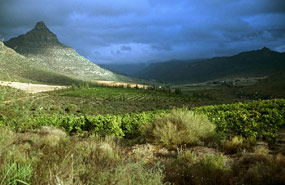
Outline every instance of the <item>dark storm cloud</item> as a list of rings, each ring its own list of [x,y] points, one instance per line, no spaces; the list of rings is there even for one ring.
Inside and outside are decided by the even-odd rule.
[[[73,0],[0,0],[0,33],[6,40],[25,32],[32,28],[37,21],[44,20],[50,29],[57,34],[61,42],[74,48],[81,54],[95,62],[101,63],[116,62],[140,62],[164,60],[175,58],[180,59],[210,57],[218,55],[228,55],[247,50],[258,49],[264,46],[284,52],[285,44],[285,0],[279,0],[202,0],[130,0],[121,1],[117,0],[87,0],[83,1]]]

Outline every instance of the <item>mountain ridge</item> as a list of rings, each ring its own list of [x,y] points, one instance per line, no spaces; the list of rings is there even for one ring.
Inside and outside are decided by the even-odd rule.
[[[285,71],[285,54],[273,51],[265,47],[259,50],[254,50],[240,53],[232,56],[222,57],[215,57],[208,59],[204,59],[200,61],[194,62],[175,62],[170,63],[168,62],[151,64],[143,71],[135,75],[135,77],[142,78],[150,80],[155,80],[164,82],[177,83],[196,83],[219,79],[223,78],[234,77],[247,77],[254,76],[252,77],[270,75],[281,71]]]
[[[113,81],[118,81],[133,82],[135,79],[118,74],[112,72],[108,70],[102,68],[80,55],[73,49],[61,43],[57,38],[56,34],[50,31],[43,21],[39,21],[32,30],[28,31],[27,33],[11,39],[3,43],[7,46],[13,49],[20,54],[28,58],[33,59],[38,61],[47,68],[54,71],[65,75],[74,78],[81,80],[94,81],[100,80]]]

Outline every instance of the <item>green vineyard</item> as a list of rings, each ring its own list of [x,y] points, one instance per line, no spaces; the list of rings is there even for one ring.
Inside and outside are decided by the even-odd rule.
[[[76,111],[70,113],[86,114],[90,115],[103,114],[116,114],[135,113],[139,113],[145,111],[160,110],[193,106],[198,105],[202,101],[206,102],[210,99],[206,98],[197,98],[190,95],[183,95],[163,90],[139,89],[124,88],[120,87],[115,88],[111,87],[97,86],[98,87],[86,88],[71,88],[63,90],[53,92],[49,93],[49,98],[44,100],[43,108],[49,112],[53,112],[48,110],[56,105],[56,109],[69,109],[69,107],[72,103],[76,109]],[[37,106],[42,106],[36,102]]]
[[[156,119],[171,111],[171,105],[181,106],[180,101],[185,101],[185,97],[189,97],[161,91],[122,88],[96,87],[97,88],[75,89],[68,89],[51,93],[58,95],[53,98],[71,97],[76,98],[81,101],[83,100],[93,102],[91,110],[98,111],[95,102],[102,101],[101,105],[105,109],[112,109],[107,102],[112,102],[113,106],[116,110],[114,115],[110,110],[105,114],[84,114],[77,111],[79,105],[69,105],[64,110],[60,107],[65,105],[59,105],[56,109],[43,99],[41,111],[32,107],[39,106],[33,100],[29,100],[31,104],[25,103],[24,111],[19,107],[11,107],[10,116],[15,116],[12,118],[2,112],[0,124],[5,125],[15,130],[20,131],[39,128],[42,126],[54,126],[58,128],[64,128],[67,132],[80,134],[87,133],[97,133],[101,135],[106,135],[113,134],[120,137],[131,138],[139,137],[142,134],[141,127],[146,124],[151,123]],[[191,109],[192,111],[204,114],[216,125],[217,132],[246,137],[253,137],[273,141],[276,136],[278,129],[285,127],[285,99],[277,99],[275,100],[254,101],[243,103],[239,103],[224,105],[216,105],[196,107]],[[153,103],[158,104],[159,101],[165,109],[161,109],[142,111],[139,113],[124,113],[127,105],[134,109],[131,105],[135,105],[142,108],[142,110]],[[88,103],[82,103],[89,109]],[[18,114],[17,110],[25,113]],[[170,101],[177,104],[169,104]]]
[[[267,140],[274,140],[275,137],[278,130],[285,127],[285,99],[276,99],[272,100],[254,101],[246,103],[239,103],[226,105],[206,106],[193,109],[198,112],[201,112],[207,115],[211,121],[217,125],[217,131],[225,133],[233,133],[236,135],[241,135],[245,137],[260,137]]]
[[[115,100],[136,101],[170,101],[168,102],[177,101],[185,101],[187,97],[183,96],[180,96],[173,93],[168,93],[163,91],[140,89],[122,88],[102,87],[98,87],[94,88],[78,89],[73,90],[67,89],[69,90],[62,90],[58,95],[65,96],[77,97],[88,98],[98,99]]]

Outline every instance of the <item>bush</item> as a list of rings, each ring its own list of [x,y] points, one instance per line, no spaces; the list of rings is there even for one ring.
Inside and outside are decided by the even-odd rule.
[[[122,116],[122,129],[124,133],[126,138],[130,139],[135,138],[142,135],[143,130],[143,126],[154,121],[157,117],[164,115],[167,112],[165,111],[151,111],[147,112],[143,112],[138,114],[130,113],[132,114],[126,114]]]
[[[249,138],[245,138],[241,136],[235,136],[230,139],[225,141],[223,144],[223,148],[225,152],[229,154],[233,154],[239,152],[240,152],[244,149],[248,149],[247,150],[254,148],[252,147],[256,145],[256,139],[253,137]]]
[[[172,112],[164,116],[157,119],[152,123],[145,126],[145,132],[146,140],[153,143],[160,144],[167,146],[180,145],[186,144],[193,145],[200,143],[213,141],[214,138],[216,138],[215,125],[210,122],[206,117],[200,114],[197,114],[191,111],[183,110],[173,110]]]
[[[271,155],[264,153],[266,154],[261,154],[249,155],[245,156],[239,160],[234,162],[233,168],[233,172],[237,178],[240,185],[241,184],[262,184],[266,185],[273,184],[280,184],[280,185],[285,183],[285,158],[283,155],[279,154],[275,156]],[[245,169],[245,165],[249,167]]]
[[[182,93],[181,89],[179,88],[175,88],[175,89],[174,93],[177,94],[181,95]]]
[[[214,185],[229,184],[229,179],[231,176],[231,172],[230,168],[226,166],[227,158],[222,155],[208,155],[201,158],[193,154],[188,151],[180,153],[175,160],[166,166],[166,180],[173,184],[190,184],[205,185],[210,184]]]

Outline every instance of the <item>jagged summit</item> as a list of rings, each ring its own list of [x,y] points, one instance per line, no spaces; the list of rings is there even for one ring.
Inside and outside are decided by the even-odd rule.
[[[39,30],[48,29],[45,23],[43,22],[45,21],[40,21],[38,22],[37,22],[34,28],[35,29]]]
[[[56,36],[53,32],[52,33],[43,21],[38,21],[40,22],[37,22],[34,28],[25,35],[32,35],[32,34],[45,36],[56,37]]]
[[[25,35],[26,38],[24,39],[38,42],[54,42],[51,44],[59,44],[59,42],[57,38],[56,34],[52,33],[48,28],[43,21],[38,21],[40,22],[37,22],[34,28],[26,34]]]
[[[271,51],[269,48],[265,47],[264,47],[260,50],[263,51]]]
[[[264,55],[270,55],[275,52],[266,47],[263,47],[263,48],[258,51]]]
[[[9,41],[5,42],[5,45],[17,51],[18,53],[23,54],[37,52],[42,48],[52,47],[59,46],[63,47],[63,45],[59,42],[57,37],[56,34],[52,33],[48,28],[43,21],[39,21],[32,30],[31,30],[25,34],[11,39]]]

